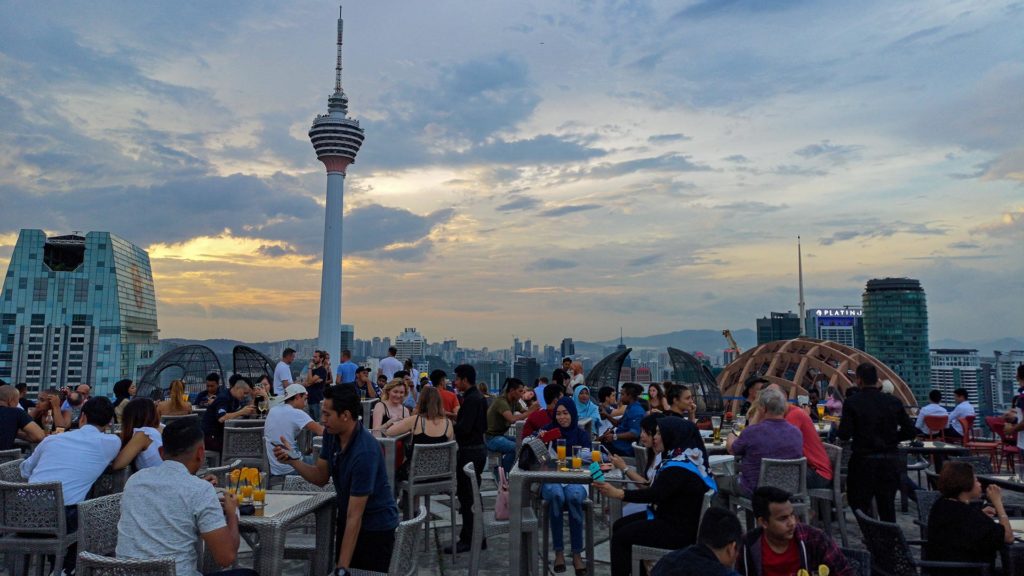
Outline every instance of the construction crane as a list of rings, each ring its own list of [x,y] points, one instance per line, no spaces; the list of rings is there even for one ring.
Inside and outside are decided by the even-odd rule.
[[[722,334],[726,339],[732,349],[734,349],[738,357],[743,352],[736,342],[731,333],[729,329],[722,330]]]

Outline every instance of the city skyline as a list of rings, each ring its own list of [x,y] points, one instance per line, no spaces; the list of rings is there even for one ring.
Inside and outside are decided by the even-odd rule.
[[[753,328],[755,317],[798,309],[796,237],[802,236],[805,301],[810,309],[859,305],[868,278],[916,277],[928,293],[930,339],[1020,337],[1024,314],[1016,301],[1024,286],[1024,151],[1018,137],[1024,127],[1024,72],[1018,38],[1024,11],[1009,4],[862,3],[857,6],[699,1],[671,8],[645,3],[591,5],[534,3],[485,7],[463,2],[347,4],[346,88],[361,124],[371,134],[346,185],[345,320],[364,334],[397,334],[404,327],[481,346],[506,346],[514,333],[555,345],[565,336],[588,341],[613,339],[621,325],[627,334],[653,334],[682,329]],[[333,2],[233,6],[132,4],[0,7],[0,203],[0,274],[4,274],[20,228],[42,228],[49,234],[106,229],[150,251],[162,338],[236,338],[249,341],[312,337],[316,334],[324,210],[323,173],[306,140],[310,116],[322,111],[337,11]]]

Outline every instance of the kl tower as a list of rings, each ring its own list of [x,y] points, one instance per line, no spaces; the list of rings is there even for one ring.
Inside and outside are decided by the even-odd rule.
[[[328,113],[316,117],[309,132],[309,136],[318,158],[325,166],[327,173],[327,193],[318,340],[318,348],[332,354],[332,362],[340,357],[341,335],[343,194],[347,167],[354,162],[364,139],[364,134],[357,121],[348,117],[348,99],[341,86],[342,67],[343,21],[340,7],[337,25],[337,48],[336,75],[334,92],[328,99]]]

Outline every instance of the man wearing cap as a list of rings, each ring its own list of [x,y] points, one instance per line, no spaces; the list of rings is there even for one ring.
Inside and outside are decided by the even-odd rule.
[[[271,408],[266,419],[264,430],[264,438],[267,454],[273,454],[274,444],[280,444],[283,436],[292,446],[296,446],[299,433],[305,429],[311,430],[315,436],[322,436],[324,428],[320,423],[313,420],[305,411],[308,399],[307,389],[300,384],[293,384],[286,387],[283,402]],[[294,469],[291,465],[281,462],[274,458],[269,459],[271,480],[295,473]]]
[[[355,380],[354,384],[359,394],[362,399],[371,398],[378,398],[380,395],[378,387],[370,380],[370,368],[359,366],[355,372]]]

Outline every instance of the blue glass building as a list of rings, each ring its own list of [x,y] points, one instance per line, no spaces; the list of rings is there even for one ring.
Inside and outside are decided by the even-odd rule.
[[[89,232],[85,236],[75,235],[49,237],[41,230],[24,229],[20,232],[0,294],[0,378],[12,383],[27,383],[30,394],[52,387],[73,386],[83,382],[92,385],[94,394],[109,395],[115,382],[123,378],[138,379],[158,354],[158,332],[153,279],[148,252],[109,232]]]

